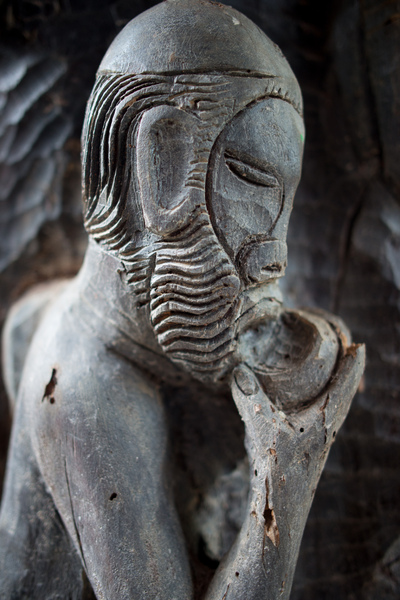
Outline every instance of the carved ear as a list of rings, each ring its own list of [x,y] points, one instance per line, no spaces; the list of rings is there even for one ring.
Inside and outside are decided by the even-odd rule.
[[[156,234],[167,234],[182,227],[196,206],[204,202],[204,190],[190,185],[190,173],[195,166],[196,156],[195,152],[196,134],[198,127],[196,119],[182,110],[168,106],[160,106],[151,109],[144,114],[140,122],[137,139],[137,170],[142,208],[146,226]]]

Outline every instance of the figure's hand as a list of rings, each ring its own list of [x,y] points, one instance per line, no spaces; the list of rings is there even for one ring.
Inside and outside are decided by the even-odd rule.
[[[298,407],[314,400],[328,385],[335,371],[339,356],[344,354],[344,350],[350,343],[350,335],[345,326],[338,318],[325,312],[312,309],[283,310],[277,319],[259,323],[254,329],[250,328],[240,336],[240,354],[245,357],[246,363],[257,376],[262,387],[274,404],[285,412],[297,411]]]
[[[308,472],[313,463],[319,476],[329,449],[348,412],[352,400],[358,387],[364,367],[365,355],[365,347],[353,345],[344,349],[334,374],[323,392],[310,404],[305,407],[299,406],[296,412],[285,413],[277,408],[264,392],[257,378],[248,366],[241,364],[234,370],[232,380],[232,394],[237,407],[246,427],[246,441],[250,460],[257,462],[265,460],[268,455],[273,457],[275,463],[281,465],[280,471],[292,472],[297,469],[299,464],[305,462]]]

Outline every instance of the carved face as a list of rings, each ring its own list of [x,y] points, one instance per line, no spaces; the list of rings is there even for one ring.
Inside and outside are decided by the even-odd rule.
[[[160,237],[155,254],[155,264],[150,283],[151,293],[150,318],[159,342],[165,353],[201,379],[214,381],[221,378],[235,360],[236,328],[241,309],[240,292],[249,287],[265,283],[283,275],[286,264],[286,234],[294,194],[300,177],[303,134],[302,120],[288,103],[271,98],[259,102],[241,112],[216,136],[215,118],[212,126],[190,114],[171,106],[156,107],[145,114],[140,124],[137,148],[138,174],[143,214],[148,229]]]
[[[142,208],[147,228],[164,237],[177,232],[189,223],[198,209],[207,209],[213,228],[221,244],[238,271],[245,285],[260,284],[282,276],[286,266],[286,236],[293,199],[300,178],[304,133],[303,121],[289,103],[272,97],[258,102],[241,112],[223,129],[215,143],[213,132],[219,125],[217,118],[210,119],[209,126],[195,116],[171,106],[156,107],[147,112],[141,120],[137,145],[137,166]]]
[[[221,133],[213,151],[209,168],[208,207],[217,236],[247,285],[264,283],[283,275],[287,257],[286,240],[288,224],[295,192],[300,179],[304,134],[303,121],[290,104],[277,99],[270,98],[258,102],[235,117]]]

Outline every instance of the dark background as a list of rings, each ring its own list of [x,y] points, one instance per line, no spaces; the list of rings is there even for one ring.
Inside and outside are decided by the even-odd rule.
[[[307,133],[303,178],[296,199],[289,235],[289,269],[284,285],[290,303],[299,306],[316,305],[337,313],[347,321],[357,342],[366,342],[368,361],[365,376],[346,423],[337,438],[317,492],[304,537],[292,597],[296,600],[387,600],[400,598],[400,170],[400,1],[389,0],[237,0],[230,3],[260,25],[283,50],[302,85]],[[86,243],[80,216],[80,132],[86,103],[99,62],[111,41],[126,22],[155,3],[144,0],[0,0],[0,318],[2,322],[9,305],[34,283],[74,274],[80,266]],[[0,393],[0,481],[4,472],[10,420],[4,389]]]

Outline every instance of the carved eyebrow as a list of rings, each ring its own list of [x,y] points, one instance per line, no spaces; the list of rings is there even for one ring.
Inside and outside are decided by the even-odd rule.
[[[249,158],[240,157],[230,151],[225,151],[224,155],[225,161],[230,171],[240,179],[252,184],[270,188],[280,187],[280,181],[274,170],[261,168],[259,165],[255,165]]]

